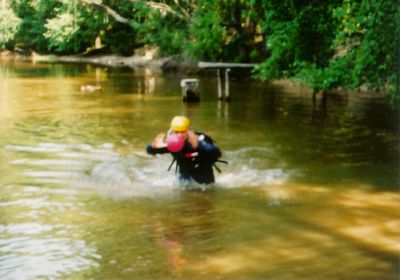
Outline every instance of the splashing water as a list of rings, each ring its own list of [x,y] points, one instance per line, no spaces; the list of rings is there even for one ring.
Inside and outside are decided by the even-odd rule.
[[[124,156],[115,149],[113,144],[105,144],[95,147],[87,144],[77,145],[71,145],[51,143],[42,143],[35,147],[11,145],[7,146],[5,150],[17,153],[17,159],[11,161],[12,164],[23,166],[22,175],[30,177],[41,183],[61,184],[84,188],[93,188],[106,195],[121,197],[164,195],[170,194],[179,189],[174,173],[174,166],[169,173],[168,168],[171,162],[171,156],[163,155],[151,156],[142,151],[134,151],[128,156]],[[216,178],[216,187],[221,188],[253,187],[284,183],[289,177],[289,173],[282,169],[270,149],[262,147],[248,147],[233,151],[224,152],[224,158],[229,164],[218,163],[221,173],[215,172]],[[265,166],[273,166],[266,169]]]

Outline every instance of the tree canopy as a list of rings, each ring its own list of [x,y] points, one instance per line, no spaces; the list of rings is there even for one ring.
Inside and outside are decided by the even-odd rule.
[[[233,62],[251,62],[260,64],[255,73],[257,77],[264,80],[285,78],[296,79],[305,83],[318,91],[338,88],[355,89],[363,86],[376,90],[391,88],[393,98],[399,98],[400,16],[400,4],[398,0],[328,0],[324,1],[276,0],[165,0],[161,1],[129,0],[3,0],[0,24],[0,49],[13,48],[27,49],[42,53],[69,54],[80,53],[94,47],[97,39],[108,52],[130,55],[135,48],[145,45],[157,46],[162,55],[184,54],[194,59],[201,60]]]

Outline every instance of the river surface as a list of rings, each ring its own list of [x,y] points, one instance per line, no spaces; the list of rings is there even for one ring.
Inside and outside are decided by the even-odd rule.
[[[0,279],[297,279],[400,279],[399,116],[383,98],[331,94],[325,99],[318,95],[314,102],[311,96],[298,87],[285,88],[267,85],[247,79],[231,79],[231,103],[218,101],[215,75],[199,77],[202,102],[198,104],[184,104],[181,100],[180,80],[188,77],[175,74],[163,75],[146,70],[109,69],[86,65],[38,64],[25,62],[0,61]],[[170,155],[150,156],[145,153],[145,147],[157,133],[167,131],[172,116],[186,114],[191,120],[193,129],[205,132],[214,138],[228,164],[219,164],[222,173],[216,172],[216,184],[204,190],[190,191],[178,188],[173,171],[167,171],[171,161]],[[87,85],[98,87],[93,91],[82,91],[81,87]]]

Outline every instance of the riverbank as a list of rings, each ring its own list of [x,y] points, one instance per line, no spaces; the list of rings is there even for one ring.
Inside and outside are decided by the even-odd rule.
[[[34,52],[29,54],[25,53],[19,53],[4,51],[0,53],[0,59],[40,62],[51,63],[77,63],[99,65],[104,67],[117,68],[144,69],[149,69],[154,72],[165,73],[179,73],[189,75],[194,75],[211,74],[210,70],[201,69],[199,66],[199,61],[194,61],[183,55],[179,55],[163,57],[159,56],[157,50],[153,48],[143,48],[135,51],[135,54],[131,56],[124,56],[113,54],[92,54],[92,53],[63,56],[47,55],[40,55]],[[295,80],[283,79],[281,80],[271,80],[266,82],[266,87],[279,88],[280,91],[305,94],[312,94],[313,90],[305,84]],[[382,90],[378,92],[362,87],[356,90],[337,89],[326,91],[339,94],[350,95],[353,97],[372,98],[387,98],[391,95],[389,89]],[[246,70],[237,74],[235,78],[242,77],[246,77],[250,76],[250,71]]]
[[[158,56],[157,50],[150,48],[135,50],[135,54],[131,56],[124,56],[113,54],[95,54],[91,53],[71,55],[62,56],[50,55],[40,55],[36,53],[22,53],[5,51],[1,52],[0,56],[2,59],[17,60],[25,60],[37,62],[44,62],[55,63],[59,62],[64,63],[78,63],[100,65],[105,67],[118,68],[129,68],[133,69],[144,68],[150,69],[155,72],[169,72],[194,73],[199,73],[202,71],[198,66],[198,61],[194,61],[188,58],[183,55],[179,55],[163,57]]]

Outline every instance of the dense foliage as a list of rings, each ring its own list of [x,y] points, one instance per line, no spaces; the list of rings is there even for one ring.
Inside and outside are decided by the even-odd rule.
[[[17,33],[20,23],[20,18],[18,18],[12,10],[6,9],[2,8],[4,9],[0,9],[0,48],[3,49],[10,45],[14,40],[15,36],[13,36]]]
[[[363,87],[378,90],[392,88],[393,97],[398,98],[399,86],[399,68],[400,4],[398,0],[328,0],[324,1],[278,0],[156,0],[152,1],[138,0],[123,1],[118,0],[8,0],[1,11],[0,30],[0,48],[14,48],[27,49],[43,53],[67,54],[84,52],[99,46],[99,41],[103,50],[130,56],[135,48],[145,45],[157,46],[162,55],[184,54],[199,60],[260,63],[255,74],[262,80],[286,78],[295,79],[306,83],[317,91],[341,87],[351,89]]]

